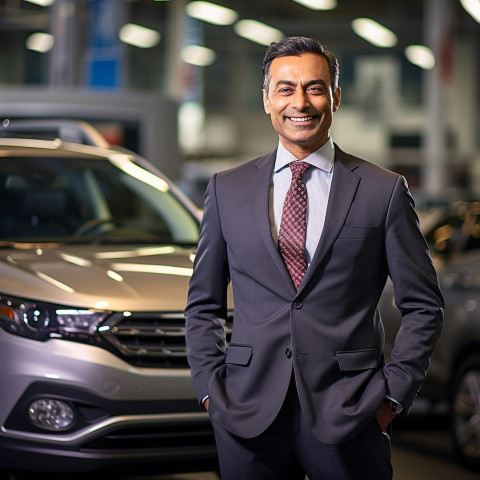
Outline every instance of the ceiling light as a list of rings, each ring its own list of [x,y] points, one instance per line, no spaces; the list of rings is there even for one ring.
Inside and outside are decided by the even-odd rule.
[[[119,36],[121,40],[125,43],[142,48],[150,48],[158,44],[161,38],[160,33],[154,30],[145,27],[130,23],[128,23],[121,27],[119,32]]]
[[[237,34],[242,37],[257,43],[267,46],[274,42],[279,41],[284,35],[281,31],[272,27],[255,20],[248,19],[239,21],[234,25],[234,29]]]
[[[238,18],[237,12],[231,9],[208,2],[204,1],[195,1],[190,3],[186,7],[186,11],[188,15],[199,20],[200,20],[217,25],[232,25]]]
[[[41,6],[46,7],[51,6],[54,2],[56,0],[25,0],[25,1]]]
[[[194,65],[198,66],[203,67],[210,65],[215,61],[216,55],[214,51],[208,48],[201,46],[195,45],[191,45],[183,48],[181,52],[181,59],[185,62]]]
[[[352,21],[352,27],[355,33],[369,42],[376,46],[385,48],[386,47],[394,47],[397,43],[397,37],[393,32],[372,19],[366,18],[357,18]]]
[[[412,63],[424,69],[428,70],[432,69],[435,65],[435,57],[431,49],[425,46],[421,45],[411,45],[406,47],[405,54],[408,60]]]
[[[337,1],[335,0],[292,0],[308,8],[315,10],[329,10],[333,9],[337,7]]]
[[[42,33],[38,32],[40,33],[35,33],[30,35],[26,40],[26,47],[30,50],[35,51],[41,53],[45,53],[49,51],[53,47],[54,43],[54,39],[53,35],[46,33]]]
[[[480,0],[460,0],[460,2],[465,10],[479,23],[480,23]]]

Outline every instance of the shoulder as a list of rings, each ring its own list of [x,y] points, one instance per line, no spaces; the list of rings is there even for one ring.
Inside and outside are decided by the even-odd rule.
[[[401,175],[361,158],[345,152],[342,150],[335,143],[335,165],[342,165],[362,177],[371,177],[379,180],[383,179],[385,181],[394,183],[401,179]]]
[[[235,181],[242,177],[252,175],[256,170],[270,169],[273,171],[276,155],[276,150],[267,155],[261,156],[231,168],[218,172],[216,175],[217,180],[226,181],[232,180]]]
[[[335,168],[345,168],[355,175],[359,177],[361,186],[372,194],[378,194],[381,192],[388,196],[392,194],[394,190],[399,189],[408,193],[408,186],[405,178],[401,175],[366,160],[344,152],[335,144]]]

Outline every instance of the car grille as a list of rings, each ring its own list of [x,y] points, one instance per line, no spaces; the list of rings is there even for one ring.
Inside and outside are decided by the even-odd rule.
[[[104,327],[109,326],[100,330],[102,335],[114,348],[115,353],[128,362],[138,366],[172,368],[188,368],[185,339],[185,321],[183,313],[177,312],[133,313],[127,317],[123,314],[117,314],[109,318]],[[227,343],[230,339],[233,312],[229,312],[226,329]]]
[[[128,451],[130,455],[133,450],[142,451],[153,449],[169,450],[183,448],[195,448],[211,446],[215,445],[213,430],[209,423],[195,425],[191,424],[185,425],[177,424],[169,426],[145,428],[125,428],[113,431],[84,445],[81,449],[86,452]]]

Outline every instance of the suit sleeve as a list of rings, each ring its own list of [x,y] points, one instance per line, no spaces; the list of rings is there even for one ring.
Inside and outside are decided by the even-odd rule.
[[[217,175],[211,179],[205,194],[204,213],[201,225],[197,252],[194,264],[194,270],[190,283],[187,304],[185,312],[187,353],[192,375],[192,379],[197,396],[200,402],[208,395],[208,382],[214,370],[224,362],[226,350],[225,323],[227,312],[227,291],[230,280],[226,245],[222,233],[216,195],[216,187]]]
[[[399,177],[395,185],[386,220],[385,245],[389,273],[393,283],[396,304],[402,315],[402,321],[392,353],[392,360],[384,368],[389,396],[397,400],[408,411],[424,380],[431,356],[440,336],[443,320],[443,298],[439,288],[437,278],[426,242],[420,230],[417,216],[414,209],[414,203],[403,177]]]

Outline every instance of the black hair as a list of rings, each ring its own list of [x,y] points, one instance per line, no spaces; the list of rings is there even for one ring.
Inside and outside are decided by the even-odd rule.
[[[267,93],[270,79],[269,73],[271,64],[274,59],[278,57],[291,56],[299,56],[306,53],[311,53],[323,56],[327,62],[330,74],[332,91],[335,92],[338,87],[339,75],[340,70],[338,61],[334,55],[326,49],[326,47],[316,40],[312,38],[297,36],[286,37],[277,42],[271,43],[266,52],[264,57],[262,69],[263,73],[263,87]]]

